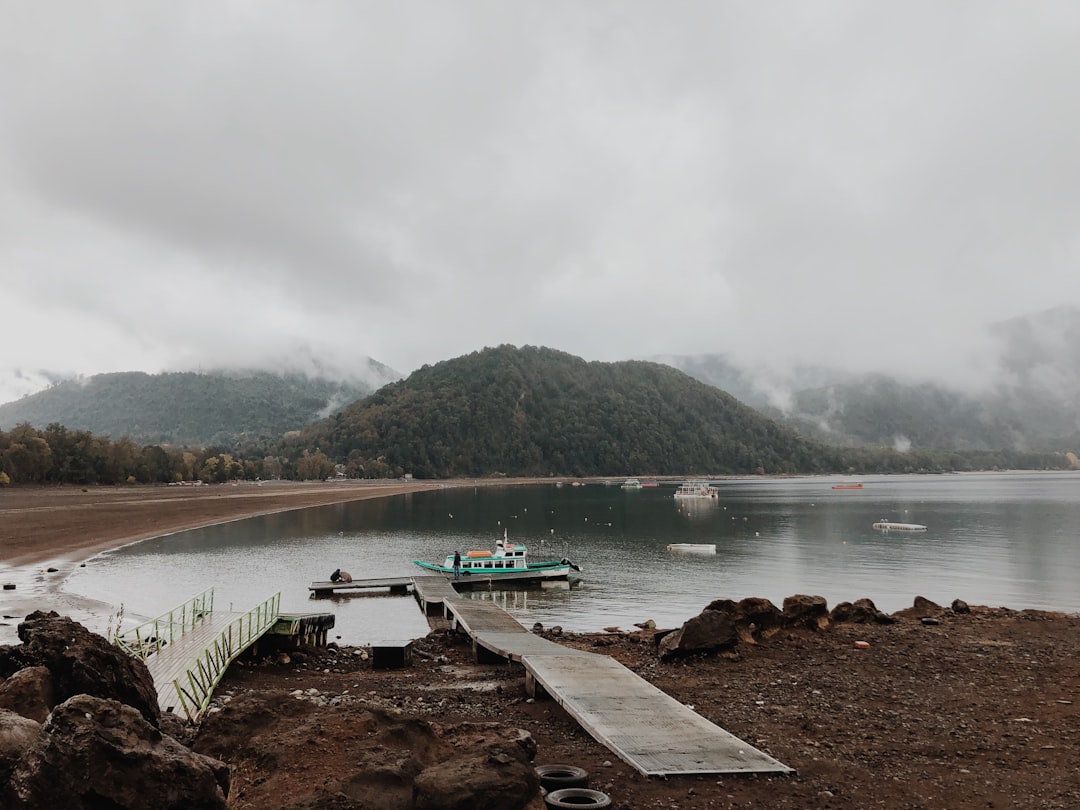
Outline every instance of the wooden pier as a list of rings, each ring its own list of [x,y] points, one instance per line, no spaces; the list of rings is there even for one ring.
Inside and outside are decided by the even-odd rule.
[[[533,634],[492,602],[461,598],[447,579],[437,576],[414,576],[414,596],[427,616],[441,612],[457,628],[470,635],[477,660],[509,660],[522,663],[526,672],[526,690],[533,696],[547,695],[554,699],[597,740],[645,776],[724,774],[729,773],[791,773],[792,769],[727,732],[644,680],[609,656],[568,648]]]
[[[194,721],[207,708],[213,691],[231,662],[266,634],[291,635],[309,642],[325,644],[327,631],[335,624],[333,614],[300,614],[283,616],[279,613],[280,592],[246,612],[216,611],[213,605],[213,588],[156,618],[114,637],[113,643],[145,662],[154,682],[161,712],[181,714]]]
[[[315,597],[324,597],[342,593],[374,590],[379,589],[388,589],[391,594],[406,594],[412,586],[412,577],[390,577],[386,578],[380,578],[346,581],[317,581],[309,584],[308,589]]]

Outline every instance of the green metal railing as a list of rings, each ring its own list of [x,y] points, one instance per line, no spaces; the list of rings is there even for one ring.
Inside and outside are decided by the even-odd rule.
[[[145,661],[151,655],[183,635],[213,612],[214,589],[210,588],[179,606],[157,617],[134,628],[113,636],[112,642],[131,655]]]
[[[229,664],[269,629],[273,626],[279,616],[280,596],[279,592],[236,619],[212,642],[187,670],[185,684],[182,678],[175,679],[173,683],[182,706],[188,717],[194,721],[208,707],[213,690],[224,674]]]

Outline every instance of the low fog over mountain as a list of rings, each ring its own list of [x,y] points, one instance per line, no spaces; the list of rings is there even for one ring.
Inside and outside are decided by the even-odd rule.
[[[892,376],[886,373],[859,373],[823,366],[744,366],[724,355],[667,356],[654,358],[722,389],[807,434],[835,443],[884,445],[903,450],[913,447],[947,447],[955,449],[1065,449],[1080,436],[1080,308],[1063,307],[995,324],[988,330],[985,353],[969,358],[971,373],[958,380]],[[903,329],[917,329],[917,323],[895,325],[898,341],[903,339]],[[894,327],[883,322],[882,331]]]

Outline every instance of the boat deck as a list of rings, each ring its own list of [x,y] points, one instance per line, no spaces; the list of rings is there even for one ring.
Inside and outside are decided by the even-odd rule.
[[[471,636],[477,658],[496,657],[522,663],[526,671],[526,689],[532,694],[547,694],[564,708],[592,736],[641,773],[648,776],[737,773],[790,773],[792,769],[734,736],[655,687],[607,655],[568,648],[527,631],[521,624],[492,602],[462,598],[443,576],[418,576],[414,578],[414,595],[427,614],[437,605],[456,627]]]

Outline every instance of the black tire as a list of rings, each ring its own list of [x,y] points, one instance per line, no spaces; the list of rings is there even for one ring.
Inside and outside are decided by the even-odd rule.
[[[549,792],[544,800],[548,808],[591,808],[599,810],[613,806],[610,798],[602,792],[583,788],[568,788]]]
[[[588,784],[588,773],[584,769],[575,766],[560,764],[538,765],[535,770],[540,780],[541,786],[551,791],[567,788],[586,788]]]

